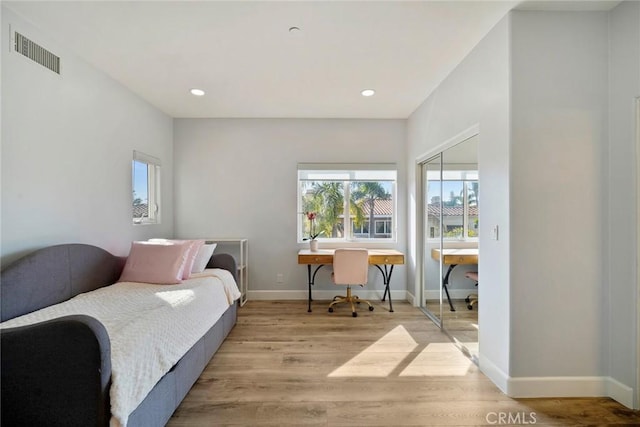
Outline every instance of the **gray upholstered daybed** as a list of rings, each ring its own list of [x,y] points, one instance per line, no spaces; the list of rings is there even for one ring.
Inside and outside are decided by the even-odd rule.
[[[111,343],[105,327],[94,318],[84,315],[72,315],[32,325],[0,330],[1,348],[1,417],[3,426],[106,426],[110,424]],[[5,321],[68,300],[77,295],[113,284],[120,277],[125,260],[94,246],[79,244],[66,244],[41,249],[21,259],[4,269],[1,274],[0,295],[1,321]],[[237,303],[233,303],[208,331],[155,385],[146,397],[129,416],[127,426],[162,426],[166,423],[219,347],[236,322]],[[207,267],[228,269],[236,279],[236,261],[229,254],[214,254]]]

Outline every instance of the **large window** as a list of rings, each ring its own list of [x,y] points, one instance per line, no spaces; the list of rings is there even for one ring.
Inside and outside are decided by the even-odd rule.
[[[133,224],[152,224],[160,222],[160,160],[156,158],[134,150],[132,169],[132,189],[133,193],[132,214]]]
[[[433,230],[439,229],[440,213],[442,217],[443,235],[444,240],[466,240],[478,238],[478,171],[467,171],[445,170],[442,174],[442,199],[440,199],[440,171],[429,171],[428,184],[428,194],[430,195],[428,203],[428,226],[430,231],[429,238],[438,237]]]
[[[397,173],[395,165],[389,164],[364,165],[358,164],[346,165],[342,164],[298,164],[298,222],[297,241],[301,242],[313,233],[318,234],[318,239],[328,241],[396,241],[396,181]],[[306,212],[314,212],[316,216],[312,231]]]

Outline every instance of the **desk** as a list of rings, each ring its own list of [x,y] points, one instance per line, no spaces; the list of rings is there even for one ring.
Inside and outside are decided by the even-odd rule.
[[[369,256],[369,264],[375,266],[382,273],[385,290],[382,301],[384,301],[388,293],[390,310],[393,313],[392,303],[389,286],[390,281],[394,266],[404,264],[404,254],[396,250],[388,249],[373,249],[368,250]],[[315,282],[315,276],[319,269],[326,265],[331,265],[333,262],[334,249],[323,249],[313,252],[308,249],[303,249],[298,252],[298,264],[306,264],[308,272],[308,312],[311,312],[312,288]],[[312,274],[312,265],[318,265],[315,269]]]
[[[448,292],[449,277],[453,268],[458,265],[471,264],[478,264],[478,257],[479,253],[477,248],[459,249],[443,249],[442,254],[440,249],[436,248],[431,250],[431,258],[439,262],[442,258],[443,265],[448,265],[449,267],[443,280],[443,287],[446,293],[450,307],[450,311],[455,311]]]

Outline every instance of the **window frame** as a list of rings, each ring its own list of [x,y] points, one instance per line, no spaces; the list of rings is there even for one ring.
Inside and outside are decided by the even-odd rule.
[[[134,150],[132,164],[132,182],[131,186],[132,190],[132,225],[141,225],[160,224],[161,222],[160,182],[161,170],[161,162],[159,158]],[[136,178],[135,170],[137,162],[147,166],[146,184],[147,190],[147,216],[136,218],[135,216],[133,201],[135,200]]]
[[[398,239],[397,232],[397,220],[398,212],[397,189],[398,172],[396,164],[384,163],[350,164],[342,163],[299,163],[297,169],[297,210],[299,214],[296,222],[297,232],[297,243],[305,243],[308,239],[303,234],[305,217],[303,209],[302,181],[327,181],[342,182],[344,194],[342,222],[344,233],[344,237],[329,238],[320,236],[316,239],[326,244],[337,243],[357,243],[364,244],[397,243]],[[353,229],[354,223],[350,215],[345,215],[344,212],[350,212],[351,194],[351,183],[355,182],[389,182],[392,205],[392,212],[390,217],[385,217],[384,221],[391,221],[391,230],[390,237],[384,238],[370,238],[356,237]],[[315,173],[320,173],[343,175],[343,179],[311,179],[303,176]],[[371,174],[371,178],[365,179],[357,176]],[[382,179],[376,176],[383,176],[386,174],[394,177]]]
[[[393,230],[393,224],[391,220],[392,219],[383,218],[385,219],[378,219],[374,220],[374,226],[375,234],[382,234],[380,235],[392,234]],[[378,223],[383,223],[383,231],[382,233],[378,233],[377,229],[378,227]],[[389,229],[392,231],[387,232],[387,229]],[[387,224],[389,224],[389,227],[387,227]]]

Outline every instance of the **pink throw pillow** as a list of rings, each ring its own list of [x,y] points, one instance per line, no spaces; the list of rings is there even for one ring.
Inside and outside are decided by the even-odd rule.
[[[205,241],[203,240],[190,240],[191,243],[188,252],[184,267],[182,279],[189,279],[192,271],[193,266],[199,251],[202,246],[204,245]]]
[[[183,272],[181,279],[189,279],[191,275],[192,269],[200,248],[204,245],[205,241],[203,240],[179,240],[160,238],[149,239],[149,242],[158,243],[170,243],[168,242],[188,244],[188,249],[184,267]]]
[[[160,284],[174,284],[181,283],[186,262],[188,251],[190,247],[190,242],[168,242],[132,242],[131,250],[123,271],[119,280],[121,282],[138,282]]]

